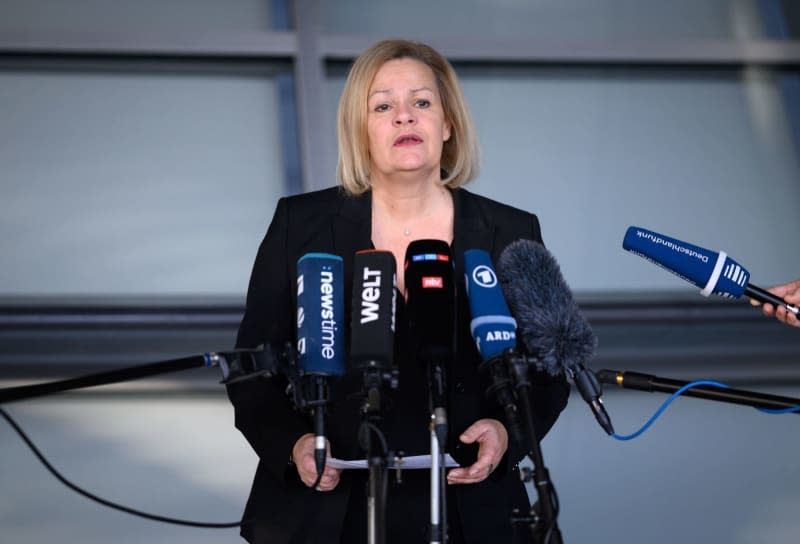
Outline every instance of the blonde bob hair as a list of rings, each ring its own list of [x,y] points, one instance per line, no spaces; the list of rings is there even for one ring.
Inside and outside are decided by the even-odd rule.
[[[355,61],[349,73],[340,99],[337,116],[337,130],[339,154],[337,169],[337,176],[346,192],[350,194],[361,194],[370,189],[370,164],[367,128],[368,96],[370,86],[376,73],[387,61],[408,58],[419,61],[431,68],[435,77],[446,120],[450,123],[451,136],[443,145],[441,161],[441,183],[453,189],[470,181],[477,176],[479,156],[476,133],[455,72],[449,62],[430,46],[416,42],[394,39],[377,42],[362,53]]]

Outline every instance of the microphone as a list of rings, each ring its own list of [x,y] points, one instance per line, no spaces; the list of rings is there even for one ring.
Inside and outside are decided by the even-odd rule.
[[[344,353],[344,326],[342,321],[344,312],[343,264],[342,257],[324,253],[309,253],[302,256],[297,263],[297,362],[302,379],[301,392],[297,398],[300,406],[312,409],[315,421],[315,459],[318,477],[321,477],[325,465],[326,443],[324,432],[324,409],[329,399],[328,380],[333,377],[341,377],[345,374]]]
[[[471,315],[472,319],[470,325],[472,336],[483,359],[487,360],[508,349],[516,348],[516,334],[517,322],[511,315],[499,283],[488,252],[481,250],[468,250],[464,252],[465,277]]]
[[[352,293],[350,361],[351,365],[361,371],[363,382],[362,422],[357,433],[359,445],[365,451],[368,462],[369,476],[367,488],[367,533],[369,542],[385,542],[385,500],[388,487],[386,471],[390,454],[380,430],[381,386],[386,382],[392,389],[398,386],[398,371],[394,366],[394,354],[396,294],[396,266],[393,252],[380,250],[363,250],[355,252]]]
[[[430,542],[444,542],[446,538],[446,496],[444,484],[444,453],[448,430],[447,425],[445,371],[452,358],[455,326],[455,293],[454,270],[449,244],[442,240],[413,240],[407,247],[404,262],[404,275],[411,336],[416,339],[420,358],[428,367],[431,414],[431,466],[430,493],[431,523],[429,528]]]
[[[490,373],[492,383],[486,395],[494,396],[505,412],[509,432],[517,442],[522,443],[522,436],[514,394],[511,388],[513,384],[506,366],[502,364],[505,355],[516,348],[516,320],[512,317],[500,286],[489,253],[483,250],[466,250],[464,254],[465,280],[471,316],[470,331],[483,361],[481,367]]]
[[[394,366],[394,346],[396,295],[396,269],[394,256],[390,251],[376,250],[364,250],[355,252],[352,297],[350,359],[352,366],[362,371],[367,392],[367,412],[376,411],[380,408],[379,386],[386,380],[393,389],[397,386],[397,372]]]
[[[743,294],[760,302],[783,307],[796,315],[800,315],[800,309],[768,291],[749,283],[750,275],[748,271],[724,252],[716,252],[697,246],[639,227],[632,226],[627,229],[623,242],[623,248],[654,263],[701,288],[700,293],[705,297],[713,293],[728,298],[740,298]]]
[[[447,364],[452,357],[455,325],[455,294],[454,271],[449,245],[444,241],[427,239],[413,241],[408,245],[404,263],[404,273],[409,321],[412,337],[416,338],[421,358],[429,367],[431,375],[431,392],[435,423],[435,431],[440,443],[444,444],[446,437],[446,425],[444,372]]]
[[[395,259],[391,252],[379,250],[363,250],[355,253],[354,264],[351,323],[351,341],[350,358],[353,365],[358,369],[373,368],[384,370],[392,368],[394,352],[393,348],[395,327],[396,285]]]
[[[440,240],[417,240],[410,243],[406,251],[404,267],[404,275],[410,322],[423,350],[429,353],[451,352],[454,332],[454,310],[455,298],[454,271],[449,244]]]
[[[574,299],[555,259],[541,244],[528,240],[517,240],[503,250],[498,263],[498,272],[501,285],[512,311],[519,325],[519,334],[523,345],[530,354],[537,357],[542,368],[551,375],[556,375],[563,371],[572,379],[585,402],[589,405],[597,421],[608,434],[613,434],[613,426],[602,401],[602,388],[594,374],[582,364],[591,358],[597,343],[597,339]]]

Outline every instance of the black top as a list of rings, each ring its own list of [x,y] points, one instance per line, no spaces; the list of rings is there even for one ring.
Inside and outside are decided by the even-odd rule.
[[[285,379],[277,378],[239,382],[227,388],[235,410],[236,424],[260,457],[241,533],[251,542],[339,542],[345,524],[351,522],[355,494],[363,495],[363,472],[344,471],[337,489],[326,493],[311,491],[302,484],[293,465],[286,463],[297,438],[313,430],[309,416],[296,412],[285,392]],[[278,345],[295,340],[296,260],[307,252],[326,252],[341,256],[344,262],[345,312],[350,315],[354,251],[371,247],[371,195],[348,196],[335,188],[281,199],[255,261],[248,292],[246,309],[237,340],[237,348],[252,348],[265,342]],[[454,240],[452,246],[457,286],[456,305],[456,351],[447,375],[449,433],[447,451],[464,466],[474,463],[475,448],[462,445],[457,438],[475,420],[490,417],[503,421],[501,409],[484,396],[489,380],[478,372],[480,356],[469,333],[469,315],[461,256],[466,249],[485,249],[496,262],[506,245],[521,238],[542,242],[536,216],[460,189],[452,191],[454,204]],[[518,445],[511,443],[502,464],[488,479],[478,484],[449,486],[451,517],[463,531],[466,542],[510,542],[509,516],[512,508],[528,508],[527,494],[514,468],[524,455]],[[400,389],[387,394],[395,408],[388,411],[383,425],[392,447],[405,450],[406,454],[429,453],[429,408],[426,370],[408,355],[403,304],[398,296],[397,363],[400,368]],[[359,418],[361,375],[349,373],[332,388],[332,401],[326,419],[326,433],[334,456],[347,459],[365,457],[356,440]],[[566,404],[570,387],[563,377],[535,376],[532,413],[537,434],[542,438]],[[424,484],[408,497],[418,499],[397,522],[424,531],[428,515]],[[422,474],[408,479],[423,484]]]

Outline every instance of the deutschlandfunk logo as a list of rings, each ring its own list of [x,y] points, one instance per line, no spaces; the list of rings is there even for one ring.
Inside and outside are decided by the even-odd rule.
[[[707,264],[709,261],[709,256],[700,252],[696,249],[686,247],[676,240],[670,239],[666,239],[654,233],[647,231],[637,230],[636,233],[637,237],[649,240],[657,245],[663,245],[671,250],[697,259]]]

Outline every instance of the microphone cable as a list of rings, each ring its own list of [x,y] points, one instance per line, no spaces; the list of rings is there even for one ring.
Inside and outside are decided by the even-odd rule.
[[[636,438],[646,431],[664,412],[675,399],[682,394],[692,388],[703,386],[710,386],[725,389],[730,387],[722,382],[707,380],[699,380],[688,383],[669,396],[656,411],[652,417],[638,430],[633,433],[626,435],[622,435],[615,433],[611,434],[612,437],[621,441],[627,441]],[[758,407],[754,408],[766,414],[778,414],[795,413],[800,412],[800,405],[792,407],[779,409],[773,409]]]
[[[239,527],[248,521],[243,521],[224,523],[209,523],[178,519],[149,513],[141,511],[104,499],[85,490],[67,479],[56,470],[17,423],[4,409],[0,408],[0,414],[17,433],[49,472],[64,485],[75,492],[95,502],[112,509],[154,521],[178,525],[201,528],[220,529]]]

